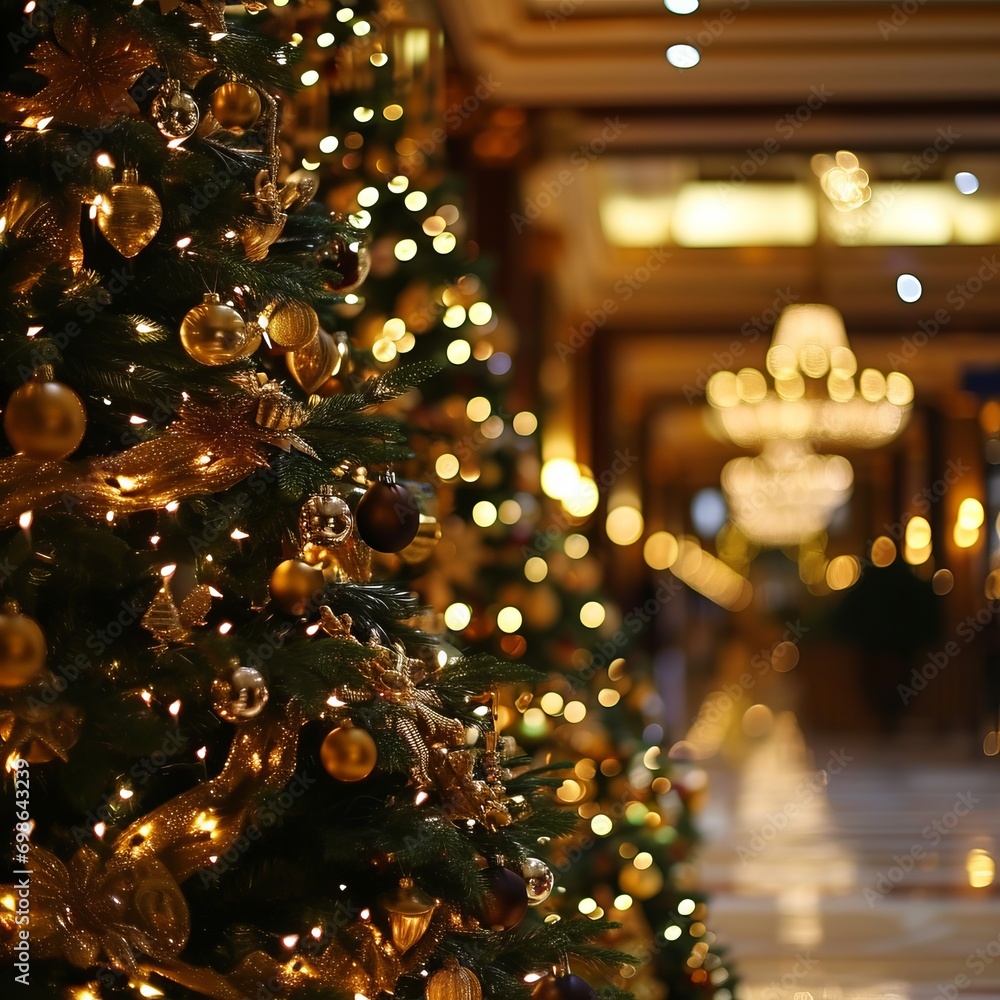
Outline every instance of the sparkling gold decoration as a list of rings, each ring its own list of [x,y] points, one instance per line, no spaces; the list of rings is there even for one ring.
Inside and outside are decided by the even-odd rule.
[[[356,726],[345,725],[332,730],[325,738],[320,749],[321,762],[325,770],[333,777],[340,781],[351,782],[363,780],[369,776],[377,763],[377,748],[374,740],[366,730]]]
[[[217,678],[212,684],[213,708],[220,717],[231,722],[240,722],[256,718],[263,710],[269,699],[269,692],[265,680],[257,669],[239,663],[232,663],[229,678]]]
[[[367,582],[371,577],[371,550],[360,538],[352,510],[364,493],[364,487],[347,481],[322,486],[317,494],[307,500],[299,515],[299,535],[301,558],[311,565],[319,565],[327,578],[335,582]]]
[[[281,718],[262,716],[238,727],[225,764],[217,777],[199,784],[140,817],[117,837],[113,845],[113,853],[120,857],[136,859],[156,856],[180,883],[199,870],[211,866],[212,858],[224,854],[242,832],[264,791],[277,792],[290,781],[295,769],[302,715],[300,707],[293,701]]]
[[[396,891],[379,899],[381,907],[389,916],[393,944],[404,953],[419,941],[428,928],[434,913],[440,901],[424,892],[413,884],[412,879],[403,877]]]
[[[32,841],[24,867],[31,870],[31,906],[26,913],[34,958],[62,958],[78,968],[88,968],[103,960],[122,972],[137,973],[139,953],[153,960],[173,959],[186,945],[190,930],[188,907],[176,879],[160,859],[150,856],[136,857],[120,852],[102,860],[90,847],[82,847],[66,865],[53,854]],[[10,960],[16,932],[11,933],[14,915],[5,909],[0,916],[0,954]],[[16,891],[15,886],[0,886],[0,895]]]
[[[156,194],[151,187],[139,183],[138,173],[135,168],[125,168],[121,183],[113,185],[108,196],[99,196],[97,221],[98,227],[110,244],[125,258],[134,257],[150,243],[158,231],[163,218],[162,207]]]
[[[149,113],[161,134],[170,139],[184,139],[194,133],[200,121],[200,112],[197,103],[191,95],[183,90],[179,81],[171,79],[166,81],[151,103]]]
[[[453,956],[449,956],[443,968],[429,978],[426,989],[427,1000],[482,1000],[482,985],[473,971],[460,965]]]
[[[332,378],[339,372],[343,363],[343,355],[338,349],[337,342],[325,331],[319,330],[315,337],[301,348],[287,353],[286,360],[290,373],[303,391],[309,394],[317,393]]]
[[[836,310],[827,305],[797,304],[787,307],[779,318],[765,363],[774,383],[770,389],[763,373],[747,367],[736,373],[725,371],[714,373],[706,387],[708,401],[714,409],[724,434],[741,447],[756,447],[775,439],[791,439],[865,447],[881,446],[895,438],[907,423],[913,402],[913,385],[906,376],[895,371],[886,376],[873,369],[865,369],[855,381],[858,363],[848,344],[842,318]]]
[[[250,212],[239,220],[240,236],[247,258],[253,261],[259,261],[266,258],[270,247],[281,234],[287,220],[287,215],[282,209],[278,192],[271,181],[268,170],[261,170],[256,177],[254,193],[248,197]]]
[[[286,212],[293,213],[301,210],[315,198],[319,188],[319,179],[315,171],[297,170],[289,175],[279,190],[279,201],[281,206]]]
[[[259,330],[247,327],[243,318],[235,309],[222,303],[221,297],[216,293],[206,293],[202,303],[192,308],[183,318],[180,329],[181,343],[187,353],[199,363],[210,366],[223,365],[247,357],[255,351],[260,343]]]
[[[289,300],[282,302],[274,302],[263,312],[267,322],[266,328],[268,337],[277,346],[291,350],[299,350],[311,342],[319,333],[319,319],[314,309],[307,304],[296,300]]]
[[[240,381],[246,391],[222,396],[210,404],[189,400],[179,405],[177,418],[161,435],[111,456],[100,456],[81,462],[38,462],[20,455],[0,461],[0,524],[12,525],[23,511],[44,509],[62,503],[66,494],[76,498],[75,513],[104,517],[109,509],[120,514],[160,508],[189,496],[222,491],[241,481],[257,468],[268,466],[267,448],[277,447],[287,451],[294,447],[315,458],[315,453],[291,428],[276,430],[261,425],[257,419],[262,400],[275,398],[275,392],[252,376]]]
[[[34,620],[18,612],[11,601],[0,615],[0,688],[18,688],[33,680],[43,668],[47,652],[45,637],[41,629]]]
[[[16,98],[17,103],[27,102],[34,118],[53,116],[60,121],[76,125],[99,125],[118,115],[135,115],[139,109],[128,92],[143,70],[156,63],[156,53],[145,41],[128,31],[122,19],[102,22],[99,29],[92,24],[90,11],[76,4],[68,3],[58,7],[53,24],[54,41],[44,40],[34,47],[30,66],[48,80],[46,86],[31,98]]]
[[[256,89],[246,84],[234,81],[230,81],[219,86],[211,95],[211,112],[222,127],[229,129],[244,129],[250,127],[260,118],[262,110],[261,97]]]
[[[84,199],[81,191],[69,189],[61,199],[45,194],[37,184],[25,179],[18,179],[0,204],[0,217],[5,219],[8,239],[17,241],[17,251],[8,265],[11,290],[18,294],[31,288],[48,266],[55,264],[67,265],[75,275],[80,269],[83,261],[83,251],[80,233],[80,204]]]
[[[46,704],[28,691],[24,692],[11,706],[0,709],[0,762],[7,762],[14,753],[33,763],[47,763],[57,757],[64,761],[68,760],[68,751],[78,742],[83,716],[74,706],[61,702]]]
[[[170,580],[165,579],[141,621],[142,625],[162,643],[185,642],[189,639],[193,628],[204,624],[208,613],[211,609],[212,597],[210,587],[203,584],[195,586],[185,597],[179,606],[175,603]]]
[[[42,463],[66,458],[79,447],[86,429],[86,411],[78,395],[68,385],[45,379],[44,374],[18,387],[11,395],[4,413],[4,431],[15,450],[28,458]]]
[[[313,602],[322,595],[325,584],[324,576],[322,570],[296,559],[287,559],[280,563],[271,574],[269,585],[271,595],[276,605],[286,614],[300,616],[305,614]]]

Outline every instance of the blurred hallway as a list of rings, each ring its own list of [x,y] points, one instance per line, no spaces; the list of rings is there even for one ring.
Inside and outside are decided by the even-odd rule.
[[[994,760],[973,753],[971,747],[939,740],[876,742],[847,735],[806,742],[793,714],[778,715],[769,735],[745,747],[743,753],[709,761],[710,796],[701,820],[705,841],[701,853],[701,883],[711,895],[713,923],[723,942],[733,950],[743,981],[738,993],[744,1000],[853,1000],[884,998],[903,1000],[975,1000],[1000,994],[1000,898],[992,881],[994,846],[1000,815]]]

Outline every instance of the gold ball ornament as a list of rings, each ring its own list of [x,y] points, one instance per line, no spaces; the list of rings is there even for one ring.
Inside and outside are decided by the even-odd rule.
[[[230,363],[250,356],[260,344],[260,331],[252,327],[248,328],[242,316],[233,308],[222,303],[221,297],[216,293],[206,293],[203,302],[191,309],[183,318],[180,329],[181,343],[187,353],[195,360],[204,365],[216,366]]]
[[[16,451],[39,461],[55,461],[65,458],[79,447],[86,429],[86,412],[80,397],[69,387],[59,382],[38,380],[26,383],[13,391],[4,414],[4,429],[9,440]]]
[[[317,597],[321,595],[324,587],[324,576],[322,570],[298,559],[288,559],[280,563],[272,573],[269,583],[270,592],[275,603],[286,614],[299,616],[304,615],[309,607]]]
[[[221,126],[228,129],[245,128],[253,125],[260,117],[262,108],[260,95],[252,86],[230,80],[216,88],[211,97],[211,112]]]
[[[355,782],[368,778],[377,763],[377,749],[374,739],[366,730],[355,726],[345,725],[332,730],[325,738],[320,748],[320,759],[325,770],[335,779],[346,782]]]
[[[426,1000],[482,1000],[482,986],[477,976],[471,970],[460,965],[454,957],[449,957],[444,967],[429,978],[426,989]]]
[[[15,688],[23,686],[36,677],[44,666],[47,650],[45,639],[41,629],[34,620],[21,614],[8,612],[0,615],[0,688]]]
[[[152,241],[159,229],[163,216],[161,204],[153,189],[139,183],[138,174],[136,168],[125,168],[122,183],[113,185],[108,196],[102,196],[98,205],[97,224],[100,231],[112,246],[125,258],[134,257]]]
[[[272,343],[281,348],[294,351],[303,348],[315,338],[319,331],[319,319],[314,309],[307,304],[296,300],[272,303],[263,314],[267,321],[267,334]]]
[[[323,330],[319,330],[315,337],[299,349],[290,351],[285,357],[290,373],[305,393],[329,395],[334,393],[328,391],[329,384],[342,368],[346,352],[339,349],[339,341]]]

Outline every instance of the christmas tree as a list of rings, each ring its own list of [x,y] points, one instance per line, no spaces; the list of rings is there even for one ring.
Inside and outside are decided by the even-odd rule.
[[[498,684],[530,681],[528,669],[487,656],[461,656],[441,644],[409,587],[372,574],[372,552],[402,553],[421,531],[421,503],[393,474],[412,454],[407,412],[389,405],[432,370],[361,352],[351,378],[352,345],[334,334],[357,284],[360,235],[314,200],[317,177],[282,166],[280,137],[302,42],[249,0],[239,15],[213,0],[46,2],[3,9],[13,55],[4,73],[0,222],[1,353],[5,452],[0,461],[0,550],[4,607],[0,622],[0,719],[12,876],[0,889],[0,947],[24,996],[86,1000],[110,997],[430,997],[434,999],[523,996],[583,1000],[594,991],[565,967],[570,955],[619,965],[627,956],[589,942],[608,927],[582,919],[544,922],[527,907],[546,901],[552,874],[535,856],[576,821],[549,797],[553,778],[508,755],[494,723]]]

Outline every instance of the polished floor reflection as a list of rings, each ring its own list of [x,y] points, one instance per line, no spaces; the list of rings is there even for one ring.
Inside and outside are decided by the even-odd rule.
[[[972,1000],[1000,996],[1000,895],[994,882],[993,860],[1000,831],[1000,760],[975,753],[971,739],[962,743],[931,737],[883,743],[853,736],[806,738],[792,712],[777,716],[767,735],[706,761],[712,794],[700,818],[705,841],[701,855],[701,881],[712,896],[713,924],[721,939],[729,944],[742,979],[741,1000],[863,1000]]]

